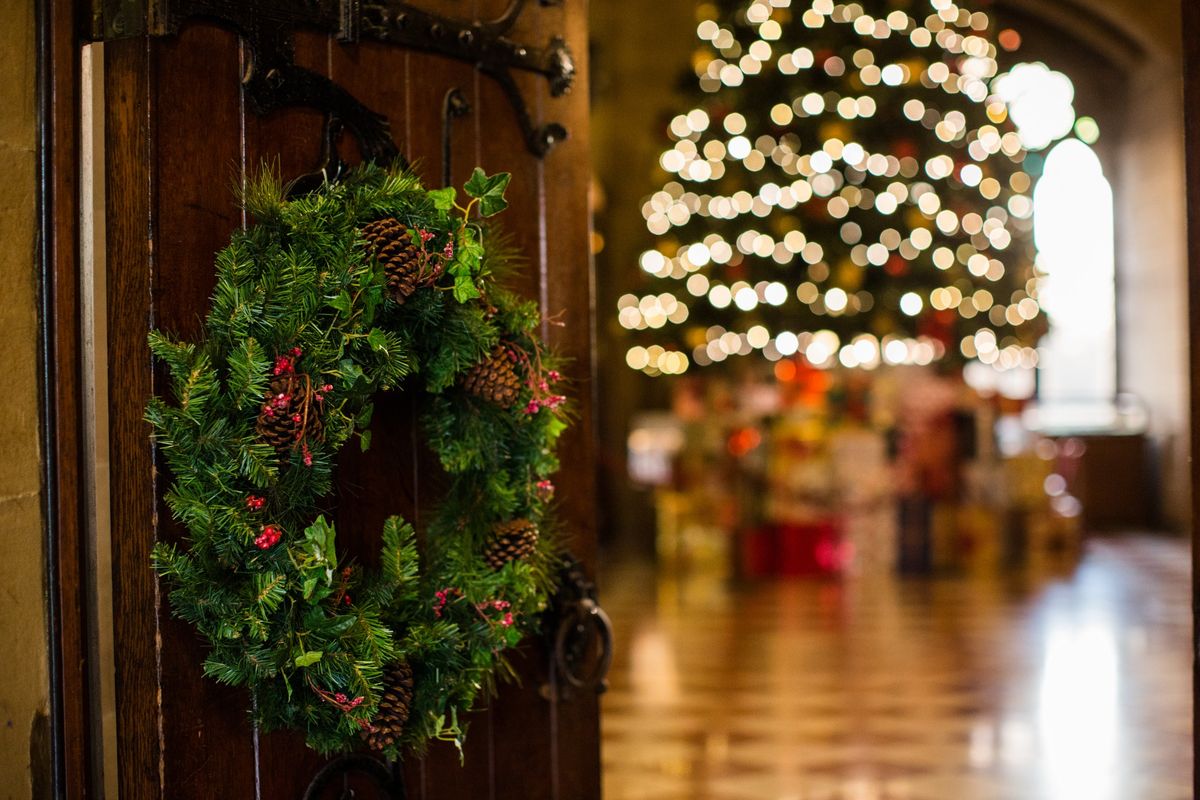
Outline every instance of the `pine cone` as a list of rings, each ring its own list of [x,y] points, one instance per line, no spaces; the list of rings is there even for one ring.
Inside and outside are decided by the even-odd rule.
[[[486,359],[472,368],[463,379],[463,386],[470,393],[504,408],[511,408],[516,401],[520,386],[520,382],[509,355],[503,347],[496,347]]]
[[[407,661],[400,661],[390,666],[384,680],[384,688],[375,717],[372,721],[373,730],[363,731],[363,737],[371,749],[379,751],[396,744],[412,711],[414,681],[412,668]]]
[[[419,288],[432,284],[441,272],[440,266],[423,273],[419,248],[413,241],[407,229],[395,218],[389,217],[370,222],[360,230],[368,242],[370,250],[384,267],[389,294],[396,303],[401,304]]]
[[[306,429],[303,402],[303,383],[298,376],[282,375],[272,378],[269,391],[260,409],[257,424],[258,433],[263,440],[270,444],[282,455],[286,455],[295,445],[303,430],[307,436],[320,436],[321,421],[313,408],[309,407]]]
[[[532,521],[522,518],[496,525],[484,547],[483,560],[494,570],[500,570],[507,562],[524,559],[534,552],[538,539],[538,529]]]

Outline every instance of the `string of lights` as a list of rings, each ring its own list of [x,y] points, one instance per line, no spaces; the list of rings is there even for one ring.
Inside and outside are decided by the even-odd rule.
[[[662,282],[665,288],[620,298],[617,319],[636,338],[653,339],[628,348],[627,365],[651,375],[668,375],[756,353],[772,361],[799,356],[817,367],[873,368],[882,364],[927,364],[944,359],[977,359],[1000,368],[1037,365],[1036,342],[1047,326],[1038,298],[1040,276],[1031,235],[1036,164],[1012,117],[998,58],[1020,44],[1014,31],[1002,31],[994,42],[988,15],[946,0],[857,3],[717,0],[698,6],[695,107],[669,121],[669,143],[658,163],[668,178],[640,209],[655,244],[640,255],[640,266],[650,284]]]

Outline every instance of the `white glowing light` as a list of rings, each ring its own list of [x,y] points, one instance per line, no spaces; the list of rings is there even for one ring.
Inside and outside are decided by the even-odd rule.
[[[743,159],[752,151],[752,145],[747,137],[739,135],[732,138],[728,143],[727,148],[729,156],[734,159],[739,160]]]
[[[1041,264],[1049,275],[1039,282],[1038,297],[1053,326],[1040,345],[1041,379],[1039,391],[1046,401],[1109,400],[1116,392],[1113,194],[1094,150],[1073,138],[1059,143],[1047,156],[1044,174],[1034,192],[1034,236]]]
[[[710,304],[716,308],[721,309],[728,307],[732,300],[732,294],[727,286],[722,285],[712,286],[708,293],[708,297]]]
[[[913,292],[907,292],[901,297],[899,305],[902,312],[909,316],[915,316],[920,313],[923,307],[923,302],[921,296]]]
[[[790,356],[797,352],[799,345],[799,340],[795,333],[786,331],[779,334],[775,340],[775,346],[779,353],[784,356]]]
[[[745,287],[738,290],[734,297],[734,302],[738,308],[744,311],[749,311],[755,308],[758,304],[758,299],[757,295],[753,289],[749,287]]]
[[[765,288],[764,293],[765,302],[773,306],[777,306],[781,305],[786,301],[788,293],[785,284],[778,282],[772,282]]]
[[[1075,123],[1075,112],[1073,107],[1074,87],[1067,75],[1049,69],[1044,63],[1018,63],[1012,70],[996,79],[993,84],[994,91],[1008,106],[1010,116],[1017,128],[1021,142],[1026,149],[1035,150],[1041,149],[1070,133]]]
[[[887,363],[895,365],[904,363],[908,356],[908,347],[903,340],[894,339],[888,342],[884,347],[883,354],[884,359]]]

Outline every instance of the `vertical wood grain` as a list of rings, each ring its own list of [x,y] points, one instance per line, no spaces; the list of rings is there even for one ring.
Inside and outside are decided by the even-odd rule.
[[[148,121],[150,114],[149,51],[144,41],[114,42],[106,48],[105,81],[105,121],[108,230],[107,239],[110,363],[124,366],[120,376],[110,375],[110,386],[123,388],[110,396],[111,453],[110,480],[115,490],[112,500],[114,639],[121,655],[116,664],[116,685],[119,777],[122,797],[137,800],[159,797],[160,765],[163,754],[159,733],[158,680],[159,598],[156,583],[146,564],[156,522],[152,455],[140,420],[142,404],[152,391],[151,364],[143,342],[151,319],[151,237],[149,232],[151,167]]]

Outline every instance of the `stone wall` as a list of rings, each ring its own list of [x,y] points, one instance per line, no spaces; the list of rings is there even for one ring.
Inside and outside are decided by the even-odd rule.
[[[44,783],[48,770],[48,671],[43,546],[43,520],[40,470],[37,355],[36,186],[36,68],[34,0],[0,0],[0,109],[0,175],[0,281],[3,300],[0,304],[0,374],[3,388],[0,397],[0,518],[3,522],[0,549],[3,578],[0,591],[0,641],[5,655],[0,658],[4,676],[0,689],[0,798],[49,797]]]

